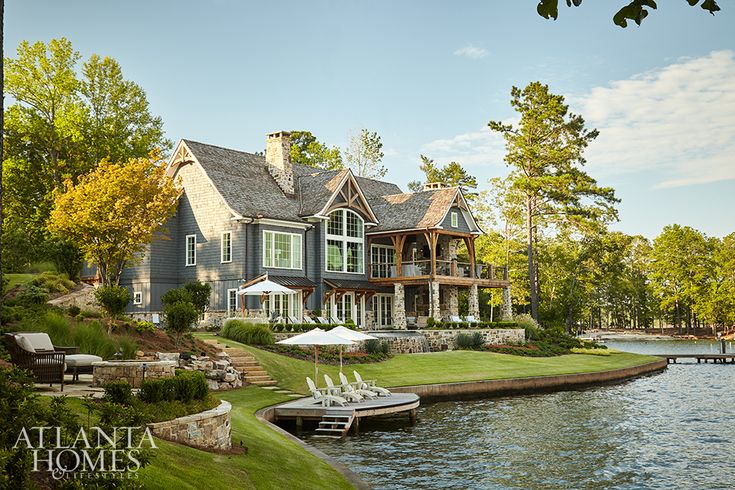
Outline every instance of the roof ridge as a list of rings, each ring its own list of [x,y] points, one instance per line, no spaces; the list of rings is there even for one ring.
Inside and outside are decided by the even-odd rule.
[[[260,157],[264,158],[264,156],[257,153],[249,152],[242,150],[212,144],[190,139],[184,138],[180,138],[185,142],[189,143],[189,142],[201,145],[220,149],[248,155],[256,157]]]

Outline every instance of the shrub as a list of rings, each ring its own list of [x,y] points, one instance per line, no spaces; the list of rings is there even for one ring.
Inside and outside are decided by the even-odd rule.
[[[176,346],[178,347],[182,335],[188,332],[200,316],[192,303],[179,301],[175,303],[165,305],[164,310],[164,314],[166,325],[166,330],[174,337]]]
[[[24,306],[31,306],[43,304],[48,301],[48,294],[45,289],[33,284],[29,284],[22,287],[15,298],[15,303]]]
[[[437,322],[433,317],[430,317],[427,319],[426,328],[429,329],[435,328],[435,326]]]
[[[125,309],[130,301],[131,297],[128,289],[124,287],[116,285],[111,285],[109,286],[100,286],[95,292],[95,297],[109,317],[116,317],[124,313]]]
[[[455,345],[460,349],[477,349],[483,346],[484,342],[484,337],[481,333],[477,332],[473,334],[468,334],[462,333],[458,334],[455,340]]]
[[[202,400],[208,396],[209,391],[204,373],[197,371],[176,371],[176,377],[147,380],[143,382],[138,396],[143,401],[147,403],[155,403],[163,401],[179,401],[188,402],[194,400]]]
[[[189,282],[184,285],[184,290],[188,292],[191,298],[191,301],[200,315],[203,315],[206,309],[209,305],[211,292],[211,287],[208,283],[193,282]]]
[[[57,272],[57,270],[54,263],[49,261],[44,262],[34,262],[27,268],[26,272],[31,273]]]
[[[602,356],[609,356],[613,353],[606,349],[592,348],[571,348],[571,352],[575,354],[593,355]]]
[[[73,317],[74,317],[78,316],[81,312],[81,308],[79,306],[75,305],[70,305],[67,309],[68,314]]]
[[[371,339],[366,341],[365,345],[365,349],[368,354],[373,355],[386,355],[390,352],[390,347],[389,343],[385,341],[381,341],[377,339]]]
[[[129,405],[132,398],[132,387],[126,380],[116,380],[108,383],[104,386],[105,392],[105,400],[114,403],[125,405]]]
[[[153,333],[155,330],[155,326],[152,322],[144,321],[139,321],[134,324],[134,330],[140,334],[149,333]]]
[[[90,309],[84,309],[80,312],[79,316],[80,315],[82,319],[89,318],[101,318],[102,314],[98,310]]]
[[[142,382],[138,397],[143,401],[147,403],[157,403],[163,401],[173,401],[175,398],[175,388],[173,383],[169,381],[171,378],[158,379],[146,380]]]
[[[220,332],[220,336],[249,345],[270,345],[274,343],[273,335],[268,326],[261,324],[254,324],[248,323],[242,320],[228,320]]]
[[[122,354],[122,359],[133,359],[136,357],[136,353],[138,349],[137,343],[132,339],[126,335],[119,338],[118,352]]]
[[[45,289],[50,293],[56,293],[67,294],[76,284],[68,278],[70,277],[65,273],[47,272],[43,272],[32,280],[31,284]]]
[[[175,399],[186,402],[196,399],[200,400],[205,398],[208,394],[208,387],[204,373],[199,371],[177,371],[175,377],[173,378],[175,394]]]
[[[524,328],[525,332],[525,336],[527,340],[539,340],[543,334],[539,325],[530,315],[526,314],[520,314],[522,315],[517,315],[514,319],[520,328]]]
[[[194,303],[192,296],[190,292],[183,288],[178,288],[174,289],[169,290],[161,296],[161,301],[164,306],[168,305],[172,305],[179,302],[195,304]]]

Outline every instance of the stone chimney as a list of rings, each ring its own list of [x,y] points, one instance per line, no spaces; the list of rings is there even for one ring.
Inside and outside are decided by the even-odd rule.
[[[290,133],[285,131],[280,131],[272,133],[266,135],[266,161],[271,174],[279,186],[285,194],[294,194],[294,179],[290,153]]]
[[[428,182],[424,184],[423,189],[424,191],[431,190],[441,189],[446,187],[445,183],[439,182]]]

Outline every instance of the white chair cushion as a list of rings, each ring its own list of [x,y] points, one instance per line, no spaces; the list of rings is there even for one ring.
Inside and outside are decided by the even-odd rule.
[[[15,335],[17,341],[20,347],[27,351],[36,353],[45,352],[54,352],[54,347],[47,333],[20,333]]]
[[[87,354],[74,354],[65,356],[66,362],[69,367],[82,367],[91,366],[93,362],[98,362],[104,360],[99,356]]]

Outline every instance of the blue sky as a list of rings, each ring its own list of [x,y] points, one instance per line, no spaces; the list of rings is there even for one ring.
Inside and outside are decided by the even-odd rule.
[[[611,21],[616,7],[626,1],[586,2],[579,8],[561,7],[559,21],[546,21],[535,14],[536,0],[492,1],[313,1],[243,2],[232,0],[194,1],[69,1],[5,0],[5,55],[12,55],[18,43],[66,36],[85,58],[92,53],[112,56],[121,63],[126,77],[139,83],[147,92],[153,112],[162,116],[168,136],[175,141],[183,137],[248,151],[262,151],[267,131],[306,129],[328,144],[345,147],[350,134],[365,126],[383,136],[389,179],[402,185],[420,177],[418,158],[421,152],[443,163],[456,159],[481,181],[505,174],[503,141],[485,128],[490,119],[513,120],[514,114],[508,102],[510,87],[539,79],[567,98],[572,107],[602,132],[588,151],[588,171],[604,185],[615,186],[621,201],[619,230],[654,237],[664,225],[675,222],[692,226],[719,237],[735,230],[735,5],[724,0],[715,18],[682,0],[667,0],[638,27],[618,28]]]

